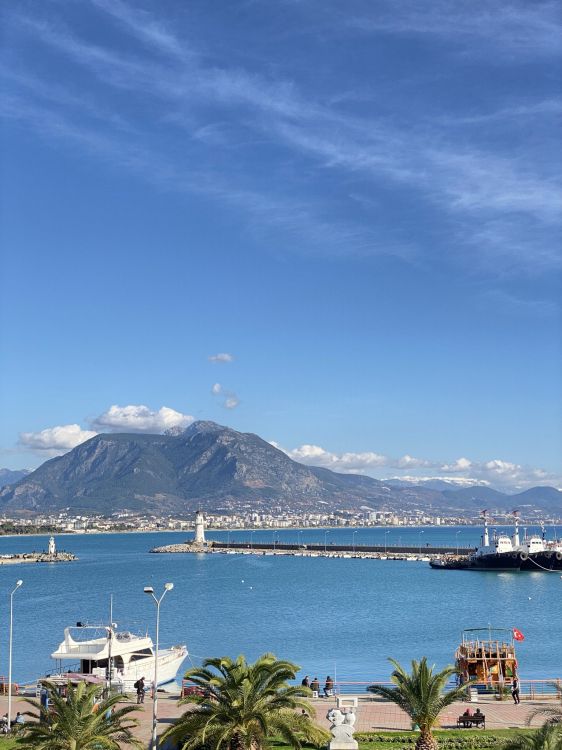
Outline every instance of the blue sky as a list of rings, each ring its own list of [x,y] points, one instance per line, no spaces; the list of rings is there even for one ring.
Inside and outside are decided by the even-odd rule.
[[[302,461],[378,476],[439,476],[476,480],[511,489],[538,484],[561,485],[560,164],[560,16],[555,2],[502,2],[258,0],[231,2],[29,0],[3,4],[2,103],[2,414],[0,466],[33,466],[102,430],[158,431],[203,417],[262,435]]]

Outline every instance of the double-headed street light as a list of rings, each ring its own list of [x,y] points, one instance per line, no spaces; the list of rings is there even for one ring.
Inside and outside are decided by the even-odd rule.
[[[423,531],[424,530],[420,531],[418,535],[419,535],[419,554],[421,554],[421,535],[425,532]]]
[[[8,681],[8,719],[7,726],[9,732],[11,727],[12,678],[12,656],[13,634],[13,599],[14,593],[22,586],[23,582],[21,579],[16,582],[16,586],[10,595],[10,610],[9,633],[9,658]]]
[[[352,543],[353,551],[355,554],[355,535],[357,534],[357,530],[354,530],[352,534]]]
[[[458,557],[459,551],[459,543],[458,536],[461,532],[461,530],[460,530],[456,532],[455,531],[456,539],[456,553]]]
[[[158,668],[159,646],[159,633],[160,611],[160,605],[167,592],[173,589],[174,583],[165,583],[162,595],[158,599],[154,593],[154,588],[150,586],[144,587],[144,593],[150,595],[153,599],[156,605],[157,612],[156,623],[156,643],[154,669],[153,684],[153,710],[152,729],[151,750],[157,750],[158,745],[157,730],[158,696],[157,690],[158,686]]]
[[[324,536],[324,551],[326,555],[327,549],[327,535],[330,533],[329,530],[326,530]]]

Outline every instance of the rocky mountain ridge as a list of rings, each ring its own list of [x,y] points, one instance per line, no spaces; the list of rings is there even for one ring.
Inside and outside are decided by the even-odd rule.
[[[167,435],[110,433],[98,435],[59,457],[47,461],[30,474],[0,490],[0,508],[3,512],[45,513],[68,508],[70,512],[107,514],[121,510],[162,514],[190,514],[199,506],[210,512],[322,512],[365,509],[397,511],[421,510],[435,514],[475,513],[481,509],[486,490],[494,493],[494,507],[507,511],[517,506],[519,496],[507,496],[484,487],[443,490],[415,486],[397,487],[363,475],[341,474],[322,468],[300,464],[255,434],[238,432],[211,422],[198,421],[182,432]],[[562,494],[553,488],[542,488],[542,493],[529,491],[527,502],[537,510],[560,513]]]

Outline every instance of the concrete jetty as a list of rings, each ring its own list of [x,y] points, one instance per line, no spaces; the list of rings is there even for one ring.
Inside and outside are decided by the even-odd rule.
[[[437,546],[396,546],[388,547],[372,545],[357,545],[353,546],[337,544],[326,545],[320,544],[310,544],[304,545],[281,543],[232,542],[228,543],[215,541],[207,541],[202,544],[189,540],[184,543],[166,545],[153,548],[150,552],[157,553],[253,554],[258,555],[284,555],[308,557],[332,557],[382,559],[409,559],[432,558],[446,554],[457,554],[464,557],[472,552],[474,548],[457,548]]]
[[[153,553],[206,553],[272,555],[283,555],[313,557],[334,557],[384,559],[428,559],[445,554],[455,554],[459,556],[468,556],[474,548],[412,545],[400,546],[377,545],[315,544],[291,544],[275,540],[273,543],[255,542],[251,539],[247,542],[231,542],[229,538],[226,542],[214,540],[208,542],[205,537],[205,518],[202,510],[197,510],[194,538],[183,543],[160,546],[149,550]]]

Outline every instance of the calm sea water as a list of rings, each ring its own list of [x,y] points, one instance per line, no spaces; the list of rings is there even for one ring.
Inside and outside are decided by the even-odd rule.
[[[154,634],[155,606],[143,592],[143,585],[153,585],[158,593],[166,581],[174,581],[175,589],[166,596],[161,609],[161,640],[164,645],[187,643],[194,664],[207,656],[246,654],[250,659],[268,650],[298,663],[310,675],[336,674],[340,680],[386,679],[390,671],[387,656],[404,662],[425,655],[439,666],[451,663],[463,627],[518,627],[527,637],[518,647],[521,676],[525,678],[562,677],[562,579],[559,574],[434,571],[424,562],[219,555],[155,555],[148,552],[152,547],[186,540],[187,533],[60,536],[57,544],[81,558],[74,564],[0,566],[0,674],[7,674],[9,593],[19,577],[25,584],[14,595],[14,679],[21,683],[30,681],[51,668],[50,654],[62,639],[64,627],[80,621],[108,622],[109,594],[114,594],[114,618],[121,628]],[[353,536],[351,529],[331,530],[279,531],[276,537],[281,541],[352,543],[424,544],[477,545],[480,529],[464,527],[414,529],[361,529]],[[0,553],[46,549],[47,537],[0,538]],[[253,540],[272,540],[272,532],[254,532]],[[250,539],[250,532],[232,532],[231,540]],[[226,533],[210,533],[208,537],[226,539]]]

